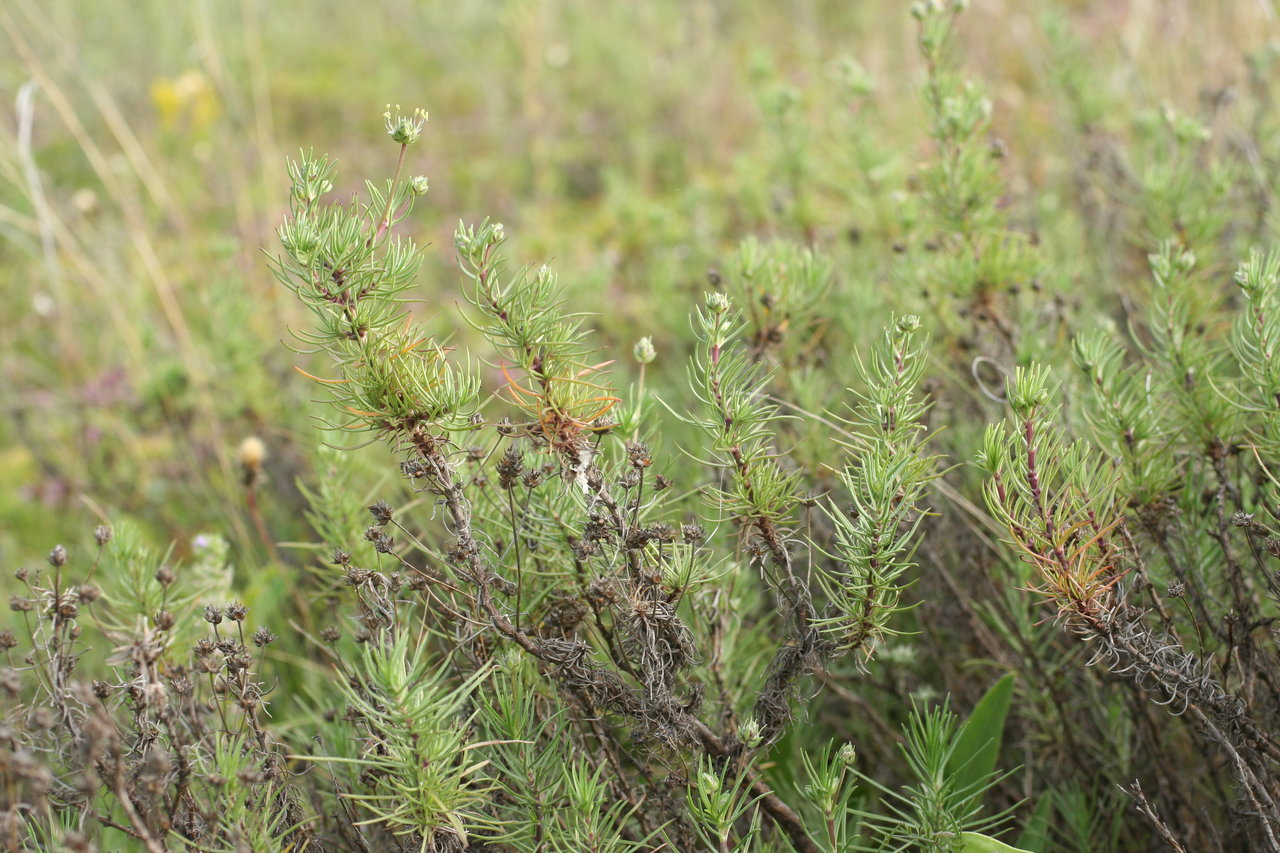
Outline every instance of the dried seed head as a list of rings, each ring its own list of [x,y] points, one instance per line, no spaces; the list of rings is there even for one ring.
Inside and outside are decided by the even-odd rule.
[[[17,646],[18,642],[15,633],[10,629],[0,630],[0,651],[7,651]]]
[[[21,677],[19,671],[11,667],[5,667],[0,670],[0,691],[12,696],[16,696],[19,692],[21,688]]]
[[[368,527],[365,532],[365,539],[373,543],[375,550],[380,553],[391,553],[393,548],[392,538],[376,527]]]
[[[328,626],[321,630],[320,635],[323,640],[330,643],[336,642],[341,636],[341,634],[338,628],[332,626]]]
[[[57,597],[55,604],[55,612],[61,619],[68,620],[76,618],[79,608],[79,596],[72,592],[68,592]]]
[[[349,586],[357,587],[365,583],[372,575],[370,571],[353,566],[347,566],[344,573],[344,579]]]
[[[646,529],[646,533],[653,539],[660,542],[674,542],[676,538],[676,529],[669,524],[663,522],[659,522],[650,526]]]
[[[367,508],[375,520],[376,524],[381,527],[386,525],[391,522],[393,515],[393,511],[389,504],[384,500],[380,500]]]
[[[243,622],[247,615],[247,606],[238,601],[226,606],[225,612],[226,616],[233,621],[238,623]]]
[[[15,612],[28,612],[34,609],[34,602],[29,598],[21,596],[12,596],[10,600],[10,609]]]
[[[50,565],[56,567],[61,567],[66,564],[68,556],[65,547],[59,544],[52,549],[47,558]]]
[[[496,466],[499,477],[499,484],[502,489],[507,490],[513,488],[524,469],[522,457],[519,451],[513,446],[509,446]]]
[[[600,549],[597,542],[580,539],[573,539],[570,543],[570,549],[575,558],[580,561],[584,561],[597,554]]]
[[[52,708],[46,705],[42,705],[33,709],[29,715],[27,720],[28,726],[36,730],[46,731],[52,729],[56,724],[56,717]]]
[[[175,582],[175,575],[172,569],[166,565],[162,565],[157,571],[155,575],[156,581],[166,588]]]
[[[165,611],[158,611],[153,617],[153,623],[156,628],[161,631],[168,631],[175,625],[175,618],[172,613]]]
[[[261,627],[252,635],[252,639],[256,646],[263,647],[273,642],[278,638],[267,627]]]
[[[206,606],[202,617],[209,623],[213,625],[219,625],[223,620],[223,615],[221,609],[211,604]]]
[[[76,594],[81,602],[87,604],[94,602],[101,596],[101,591],[97,586],[90,584],[82,584],[76,588]]]
[[[98,546],[104,546],[111,541],[113,534],[112,529],[106,525],[100,525],[95,528],[94,535],[95,540]]]
[[[630,464],[637,469],[641,469],[649,467],[652,463],[650,451],[647,445],[642,442],[634,441],[628,441],[626,445],[626,450]]]
[[[144,705],[157,711],[163,710],[167,705],[168,689],[163,683],[157,682],[151,682],[146,686],[144,696]]]

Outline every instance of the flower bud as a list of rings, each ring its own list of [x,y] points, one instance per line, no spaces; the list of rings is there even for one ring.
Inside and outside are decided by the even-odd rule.
[[[650,336],[644,336],[635,345],[633,349],[633,354],[636,361],[641,364],[650,364],[656,357],[656,351],[654,347]]]
[[[763,737],[763,731],[762,727],[754,717],[749,717],[739,725],[738,737],[748,749],[753,749],[761,744]]]

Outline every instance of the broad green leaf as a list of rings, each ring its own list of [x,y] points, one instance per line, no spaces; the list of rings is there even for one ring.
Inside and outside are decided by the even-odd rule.
[[[1017,839],[1017,844],[1028,849],[1045,850],[1050,848],[1049,825],[1053,815],[1053,797],[1045,796],[1039,800],[1023,831]]]
[[[1015,677],[1010,672],[992,686],[977,704],[958,735],[955,750],[950,760],[948,769],[960,791],[975,789],[993,773],[998,758],[1006,717],[1011,701]]]
[[[1033,852],[1014,847],[991,837],[975,832],[963,832],[961,836],[963,844],[960,849],[962,853],[1033,853]]]

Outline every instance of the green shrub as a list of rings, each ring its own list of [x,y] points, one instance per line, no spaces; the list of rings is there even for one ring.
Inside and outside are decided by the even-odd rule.
[[[494,110],[498,144],[458,117],[428,128],[424,112],[385,114],[395,167],[354,196],[331,158],[306,151],[288,163],[289,203],[265,264],[232,263],[217,206],[147,214],[167,194],[222,189],[180,169],[184,132],[210,158],[247,139],[271,151],[270,82],[285,99],[309,66],[295,33],[270,39],[292,64],[273,77],[248,3],[233,21],[246,36],[229,68],[155,82],[158,136],[133,143],[107,91],[86,75],[83,94],[138,181],[120,177],[33,45],[51,31],[34,5],[0,22],[85,157],[31,141],[35,87],[22,88],[6,176],[20,176],[19,208],[0,207],[4,268],[38,292],[2,286],[58,322],[15,325],[0,478],[42,472],[43,488],[14,503],[0,547],[27,546],[90,511],[107,524],[17,573],[0,647],[0,837],[9,849],[551,851],[1280,850],[1277,608],[1280,604],[1280,368],[1280,256],[1275,253],[1275,57],[1244,11],[1198,11],[1205,54],[1240,65],[1234,87],[1155,44],[1132,51],[1141,17],[1111,43],[1087,10],[999,11],[931,0],[874,23],[877,37],[856,60],[826,31],[792,46],[771,6],[736,15],[658,1],[649,10],[602,8],[560,27],[536,9],[464,3],[441,31],[487,48],[472,57],[433,29],[434,52],[397,50],[405,68],[457,62],[465,72],[445,111]],[[41,182],[44,157],[100,182],[116,219],[70,221],[63,186]],[[250,244],[275,174],[226,160],[240,242]],[[900,25],[914,27],[915,66],[880,56]],[[330,93],[340,117],[387,69]],[[704,85],[740,63],[753,50],[742,92]],[[304,132],[337,151],[352,126],[332,121]],[[420,250],[457,211],[470,211],[452,231],[453,251]],[[829,9],[821,21],[858,31],[870,13]],[[988,53],[1003,28],[1037,49]],[[100,296],[83,318],[69,308],[79,286]],[[102,270],[134,284],[107,300]],[[199,18],[203,53],[223,18]],[[981,83],[960,62],[962,50],[993,77]],[[346,53],[322,60],[330,76],[353,61]]]

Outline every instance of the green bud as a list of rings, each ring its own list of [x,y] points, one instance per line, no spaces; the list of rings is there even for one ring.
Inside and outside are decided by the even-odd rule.
[[[413,195],[417,196],[421,196],[426,194],[428,190],[428,177],[421,175],[413,177],[410,181],[410,189]]]
[[[740,724],[738,734],[739,738],[747,748],[753,749],[761,743],[763,731],[761,725],[756,721],[754,717],[749,717]]]
[[[723,313],[729,309],[731,303],[730,299],[726,294],[718,292],[711,292],[706,294],[706,306],[707,310],[715,314],[719,314]]]
[[[654,347],[650,336],[644,336],[635,345],[633,349],[633,354],[636,361],[641,364],[650,364],[656,357],[656,351]]]

